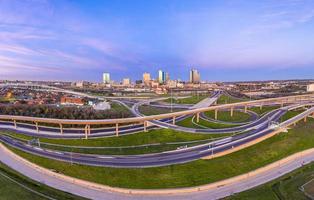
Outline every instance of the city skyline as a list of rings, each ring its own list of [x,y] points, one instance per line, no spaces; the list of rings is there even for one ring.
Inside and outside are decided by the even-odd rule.
[[[121,80],[125,77],[129,77],[133,80],[140,80],[144,71],[150,71],[153,75],[159,68],[169,73],[172,79],[178,79],[187,80],[187,74],[190,68],[197,68],[202,75],[202,80],[217,81],[265,80],[280,79],[310,79],[314,73],[314,61],[312,47],[314,42],[311,36],[313,32],[314,1],[263,1],[259,2],[245,1],[184,1],[184,6],[180,5],[181,1],[130,1],[129,3],[96,1],[91,2],[85,1],[5,1],[0,1],[0,79],[47,80],[67,80],[74,81],[83,80],[101,82],[101,74],[105,71],[110,71],[113,80]]]

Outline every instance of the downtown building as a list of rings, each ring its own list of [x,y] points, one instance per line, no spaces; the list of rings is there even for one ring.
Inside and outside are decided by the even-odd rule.
[[[106,84],[110,84],[110,74],[108,73],[103,73],[103,83]]]
[[[143,73],[143,82],[147,87],[150,83],[151,79],[150,73],[145,73],[147,72]]]
[[[191,69],[190,72],[190,78],[189,76],[190,80],[190,83],[196,84],[200,83],[200,73],[195,69]]]
[[[161,70],[159,70],[158,73],[158,80],[159,84],[165,84],[167,75],[167,73]]]

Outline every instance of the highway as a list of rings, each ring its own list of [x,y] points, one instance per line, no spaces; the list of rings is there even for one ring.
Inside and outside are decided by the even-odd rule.
[[[13,139],[5,135],[0,136],[0,141],[10,146],[21,150],[30,153],[47,158],[86,165],[97,166],[102,166],[122,168],[138,168],[162,166],[190,162],[205,157],[220,153],[253,141],[266,135],[272,133],[275,129],[268,125],[270,123],[265,123],[255,130],[250,131],[242,134],[233,136],[212,142],[206,144],[173,151],[151,154],[122,156],[106,155],[92,155],[49,150],[31,146],[22,142]],[[291,106],[279,109],[270,112],[271,115],[268,118],[268,122],[277,122],[286,112]],[[306,111],[282,124],[279,126],[286,126],[294,121],[299,120],[314,112],[314,108],[311,108]]]
[[[208,199],[214,200],[219,199],[247,190],[271,181],[300,167],[314,161],[314,149],[310,149],[306,151],[295,154],[289,157],[266,166],[258,170],[241,175],[244,178],[233,177],[229,179],[201,186],[190,188],[183,188],[159,190],[138,190],[115,188],[88,182],[84,182],[78,179],[65,176],[61,174],[55,173],[37,166],[35,166],[22,158],[7,150],[4,146],[0,144],[0,161],[15,170],[27,177],[38,182],[60,190],[90,199],[99,200],[210,200]]]

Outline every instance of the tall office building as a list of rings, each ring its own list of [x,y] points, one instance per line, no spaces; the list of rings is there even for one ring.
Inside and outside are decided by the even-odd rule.
[[[164,84],[166,80],[166,73],[164,71],[160,70],[158,72],[158,81],[160,84]]]
[[[109,84],[110,82],[110,74],[108,73],[103,73],[103,83],[105,84]]]
[[[165,76],[165,80],[166,82],[170,81],[170,76],[168,72],[166,72]]]
[[[131,81],[130,78],[124,78],[122,81],[122,85],[127,86],[131,85]]]
[[[143,82],[145,85],[149,85],[149,84],[151,80],[150,74],[145,72],[143,75]]]
[[[191,69],[190,72],[190,83],[200,83],[200,73],[195,69]]]

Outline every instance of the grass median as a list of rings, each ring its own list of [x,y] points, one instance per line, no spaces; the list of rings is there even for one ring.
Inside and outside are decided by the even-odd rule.
[[[237,111],[236,110],[233,112],[233,116],[231,116],[231,111],[227,111],[223,110],[224,111],[218,111],[217,116],[217,120],[228,122],[246,122],[250,120],[251,115],[248,113]],[[210,111],[205,112],[205,115],[210,118],[213,119],[215,118],[215,112],[214,110],[210,110]]]
[[[193,146],[198,144],[202,144],[221,137],[227,136],[228,135],[214,134],[195,134],[176,131],[169,129],[158,129],[145,132],[118,137],[101,138],[84,140],[86,139],[50,139],[40,138],[41,147],[46,148],[64,151],[84,153],[97,154],[110,154],[114,155],[118,154],[125,155],[139,154],[163,152],[164,151],[174,150],[179,147],[187,145],[188,146]],[[33,137],[23,135],[12,132],[2,132],[1,134],[9,135],[11,137],[24,140],[29,141],[33,139]],[[66,147],[58,146],[59,145],[66,145]],[[107,148],[109,147],[115,147],[113,148]],[[90,148],[83,148],[88,147]]]
[[[203,129],[208,128],[215,129],[228,128],[237,126],[239,125],[233,124],[228,124],[212,122],[204,120],[201,117],[198,123],[196,123],[196,119],[194,117],[194,122],[193,124],[192,119],[193,117],[189,117],[176,123],[176,125],[191,128]],[[225,135],[224,133],[223,135]]]
[[[314,122],[310,118],[307,123],[301,122],[287,133],[281,133],[255,145],[234,153],[218,158],[211,160],[200,160],[188,163],[163,167],[136,169],[122,169],[102,167],[94,167],[78,165],[72,165],[68,163],[48,159],[32,155],[16,150],[14,152],[36,164],[40,165],[49,169],[54,169],[63,174],[115,187],[134,188],[170,188],[195,186],[213,182],[228,178],[245,173],[266,165],[300,151],[314,147]]]

